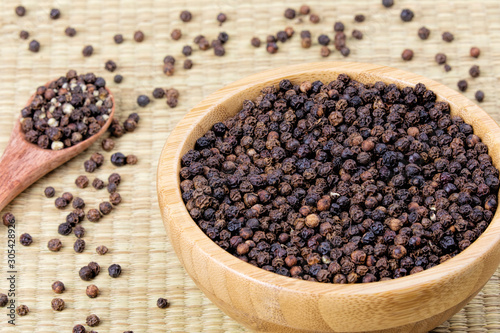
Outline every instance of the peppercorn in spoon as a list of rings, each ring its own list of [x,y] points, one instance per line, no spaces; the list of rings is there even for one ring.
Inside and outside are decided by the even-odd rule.
[[[110,90],[106,88],[104,79],[96,76],[91,73],[78,76],[75,70],[70,70],[67,75],[38,88],[35,94],[30,97],[26,106],[21,112],[21,119],[16,122],[9,141],[0,160],[0,211],[19,194],[44,175],[63,164],[88,148],[107,130],[113,118],[115,110],[114,98]]]

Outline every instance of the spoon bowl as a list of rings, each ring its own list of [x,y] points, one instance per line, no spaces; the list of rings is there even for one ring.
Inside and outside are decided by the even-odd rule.
[[[365,83],[380,81],[395,84],[399,87],[414,86],[420,82],[437,94],[439,100],[449,102],[452,115],[460,115],[488,147],[495,166],[500,167],[500,128],[482,109],[459,93],[437,82],[418,75],[388,67],[370,64],[342,62],[323,62],[285,67],[254,75],[231,84],[212,94],[192,109],[171,133],[159,160],[157,186],[160,207],[165,227],[178,257],[189,275],[210,300],[235,320],[255,331],[274,332],[426,332],[450,318],[477,294],[496,270],[500,261],[500,219],[498,210],[484,233],[465,250],[453,258],[428,270],[394,280],[360,284],[343,285],[305,281],[286,277],[260,269],[235,257],[221,248],[206,235],[191,218],[181,197],[179,172],[181,158],[213,124],[233,116],[240,110],[245,99],[254,99],[264,87],[277,84],[284,78],[296,83],[306,80],[329,82],[337,78],[338,74],[345,73],[355,80]]]
[[[113,103],[112,109],[108,119],[99,132],[83,141],[73,146],[59,150],[45,149],[39,147],[35,144],[30,143],[26,139],[19,120],[17,120],[11,133],[10,139],[0,160],[0,211],[24,190],[43,176],[76,156],[88,148],[100,137],[105,133],[110,125],[114,115],[115,109],[115,103],[113,95],[109,89],[105,88],[108,92]],[[30,105],[36,94],[32,94],[26,105]],[[47,87],[50,83],[49,81],[45,86]]]

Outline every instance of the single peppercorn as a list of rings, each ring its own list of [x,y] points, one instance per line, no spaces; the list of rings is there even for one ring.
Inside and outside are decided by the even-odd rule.
[[[403,9],[400,15],[402,21],[406,22],[410,22],[413,19],[414,15],[413,11],[409,9]]]
[[[191,69],[193,67],[193,63],[191,59],[186,59],[183,64],[183,68],[186,69]]]
[[[299,13],[302,15],[308,15],[310,12],[310,7],[307,5],[302,5],[299,10]]]
[[[345,28],[344,24],[341,22],[335,22],[334,27],[334,31],[337,32],[343,32]]]
[[[478,90],[477,92],[476,90],[475,97],[478,102],[483,102],[484,98],[484,92],[480,90]]]
[[[85,281],[89,281],[93,279],[95,276],[95,274],[93,270],[88,266],[85,266],[80,269],[79,274],[80,278]]]
[[[329,56],[331,52],[329,48],[326,46],[322,46],[320,50],[320,55],[323,57],[327,57]]]
[[[0,307],[4,307],[8,304],[9,300],[6,294],[0,293]]]
[[[63,209],[69,204],[68,201],[61,197],[60,197],[55,200],[55,207],[59,209]]]
[[[468,85],[466,80],[462,80],[458,81],[457,85],[460,91],[465,92],[467,89]]]
[[[429,38],[430,34],[430,30],[424,26],[425,27],[421,27],[418,31],[418,35],[420,39],[425,40]]]
[[[408,61],[412,60],[414,54],[412,50],[409,49],[405,49],[402,54],[402,59],[406,61]]]
[[[122,34],[116,34],[113,38],[115,43],[118,44],[119,44],[123,43],[124,39]]]
[[[158,99],[163,98],[165,94],[165,90],[162,88],[156,88],[154,89],[152,94],[154,98]]]
[[[108,178],[108,182],[111,183],[112,183],[118,186],[121,182],[121,176],[117,173],[112,173]]]
[[[330,38],[326,35],[323,34],[319,36],[318,39],[319,44],[322,45],[326,46],[327,45],[330,43]]]
[[[185,10],[180,13],[180,18],[183,22],[187,22],[191,21],[192,17],[192,16],[191,12],[190,12],[186,10]]]
[[[110,151],[114,148],[115,144],[114,140],[111,139],[111,138],[107,138],[102,141],[101,145],[104,150],[109,152]]]
[[[476,47],[471,47],[470,52],[470,56],[476,58],[478,58],[480,54],[480,49]]]
[[[251,40],[251,45],[257,48],[258,47],[260,47],[261,43],[261,42],[260,38],[256,37],[253,37]]]
[[[95,189],[99,190],[103,188],[104,188],[105,184],[104,183],[101,179],[97,178],[95,178],[92,183],[92,185]]]
[[[22,246],[28,246],[32,244],[33,240],[32,236],[27,233],[23,233],[20,237],[19,240]]]
[[[480,71],[479,66],[475,65],[474,65],[469,69],[469,73],[471,77],[475,78],[479,76],[480,75]]]
[[[111,204],[112,203],[107,202],[103,202],[99,204],[99,208],[100,212],[104,215],[108,215],[112,210],[113,208]]]
[[[58,233],[64,236],[65,236],[69,235],[72,231],[72,227],[70,223],[66,222],[67,223],[61,223],[58,227]]]
[[[83,238],[81,237],[85,236],[85,228],[80,225],[77,225],[73,230],[73,232],[77,238]],[[85,249],[85,242],[83,245]],[[76,242],[75,245],[76,247]]]
[[[60,10],[56,8],[52,8],[54,9],[51,9],[50,14],[50,18],[54,20],[57,19],[59,19],[61,14]]]
[[[362,14],[357,14],[356,16],[355,14],[354,20],[359,23],[361,23],[365,21],[365,16]]]
[[[40,48],[40,43],[36,40],[32,40],[29,44],[29,50],[34,53],[39,52]]]
[[[62,242],[58,239],[53,239],[48,242],[48,249],[53,252],[58,252],[62,247]]]
[[[220,24],[224,23],[227,19],[227,18],[226,14],[222,13],[220,13],[216,16],[218,17],[216,18],[219,23],[220,21]]]
[[[84,162],[84,167],[85,171],[89,173],[93,173],[96,169],[97,168],[97,164],[93,161],[92,160],[88,160]]]
[[[70,37],[74,37],[75,36],[77,32],[75,31],[77,30],[72,27],[67,27],[65,30],[65,32],[66,36]]]
[[[446,63],[447,58],[445,54],[441,53],[437,53],[435,56],[435,61],[440,65],[444,64],[445,63]]]
[[[50,198],[54,197],[55,193],[55,189],[54,188],[49,186],[50,187],[46,187],[44,191],[44,195],[48,198]]]
[[[287,8],[284,13],[284,17],[288,19],[294,19],[296,16],[296,11],[294,9],[288,8]]]
[[[229,35],[225,32],[220,32],[217,38],[222,44],[225,44],[229,39]],[[288,37],[288,34],[287,35]]]
[[[76,253],[82,253],[84,251],[85,247],[85,242],[84,240],[79,238],[75,242],[73,248]]]
[[[356,39],[361,40],[363,37],[363,33],[360,31],[355,29],[355,30],[352,31],[352,36]]]
[[[117,188],[117,185],[113,183],[108,183],[107,187],[107,191],[111,194],[116,192]]]
[[[118,74],[114,76],[114,82],[118,84],[122,82],[123,80],[123,76],[119,74]]]
[[[93,314],[90,314],[92,315],[87,316],[86,320],[86,324],[91,327],[94,327],[99,325],[100,323],[100,319],[97,315]]]
[[[96,253],[100,255],[104,255],[108,252],[108,248],[106,246],[102,245],[101,245],[96,248]]]
[[[88,266],[93,272],[95,276],[99,275],[100,271],[100,265],[98,263],[94,262],[90,262],[88,265]]]
[[[96,209],[90,209],[87,213],[87,219],[92,222],[98,222],[100,220],[101,216],[100,212]]]
[[[275,54],[278,50],[278,47],[276,43],[272,42],[273,43],[268,43],[266,48],[267,52],[271,54]]]
[[[86,295],[90,298],[96,298],[99,294],[99,290],[97,286],[93,285],[88,285],[86,289]]]
[[[319,16],[315,14],[311,14],[309,18],[311,23],[316,24],[320,22],[320,20]]]
[[[108,268],[108,272],[111,277],[116,278],[120,276],[122,272],[121,267],[121,266],[117,264],[113,264]]]
[[[120,204],[122,199],[121,198],[120,194],[116,192],[112,193],[111,192],[109,199],[112,204],[116,206],[116,205]]]
[[[150,100],[148,96],[144,95],[139,95],[137,99],[137,103],[140,107],[144,107],[148,105],[150,102]]]
[[[105,69],[110,72],[114,72],[115,71],[117,67],[116,63],[112,60],[108,60],[105,64]]]
[[[52,289],[55,293],[60,294],[62,294],[65,290],[65,286],[63,282],[59,281],[55,281],[52,285]]]
[[[171,38],[174,40],[178,40],[182,37],[182,33],[180,29],[174,29],[171,33]]]
[[[452,69],[450,65],[446,64],[444,66],[445,71],[448,72],[452,70],[450,69]]]
[[[133,38],[136,42],[143,42],[145,37],[144,33],[141,31],[139,30],[135,32]]]
[[[163,309],[167,308],[171,305],[170,304],[167,299],[163,298],[158,298],[157,303],[157,307]]]
[[[89,180],[87,176],[83,175],[80,175],[75,181],[76,186],[80,188],[86,188],[88,186],[89,182]]]
[[[120,167],[125,165],[126,163],[126,156],[119,152],[116,153],[114,153],[111,157],[111,163],[116,166]]]
[[[389,8],[393,6],[394,4],[394,0],[382,0],[382,3],[384,7]]]
[[[73,331],[71,332],[76,333],[86,333],[86,330],[84,326],[79,324],[78,324],[73,327]]]
[[[127,155],[126,158],[126,164],[130,165],[134,165],[137,164],[138,160],[137,156],[135,155]]]
[[[61,311],[65,308],[65,304],[64,300],[63,300],[59,298],[55,298],[51,301],[51,305],[53,309],[53,310],[57,311]]]
[[[15,12],[17,16],[22,17],[26,14],[26,10],[24,6],[23,6],[20,5],[15,8]]]
[[[84,57],[90,57],[93,53],[94,50],[92,45],[88,45],[83,48],[82,53]]]
[[[19,316],[24,316],[28,314],[29,312],[29,308],[25,305],[21,305],[17,307],[16,311]]]
[[[19,34],[19,37],[24,40],[28,39],[30,35],[29,32],[25,31],[26,30],[21,30]]]
[[[449,32],[444,32],[442,35],[442,37],[443,41],[448,42],[452,42],[454,39],[454,35]]]

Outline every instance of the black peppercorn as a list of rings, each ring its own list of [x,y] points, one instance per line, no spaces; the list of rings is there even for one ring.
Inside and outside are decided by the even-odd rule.
[[[96,298],[99,294],[99,290],[97,286],[93,285],[88,285],[86,289],[86,293],[89,298]]]
[[[294,19],[296,16],[296,11],[294,9],[288,8],[287,8],[284,13],[285,18],[290,19]]]
[[[52,289],[55,293],[60,294],[62,294],[65,290],[65,286],[63,282],[59,281],[55,281],[52,285]]]
[[[133,38],[136,42],[143,42],[145,37],[144,33],[143,32],[139,30],[134,33]]]
[[[63,300],[59,298],[55,298],[51,301],[51,305],[53,309],[53,310],[57,311],[61,311],[65,308],[65,304],[64,300]]]
[[[118,44],[119,44],[123,43],[124,39],[122,34],[116,34],[113,38],[115,43]]]
[[[118,84],[122,82],[123,80],[123,76],[119,74],[118,74],[114,76],[114,82]]]
[[[477,92],[476,90],[475,97],[478,102],[483,102],[484,98],[484,92],[480,90],[478,90]]]
[[[92,45],[88,45],[83,48],[82,53],[84,57],[90,57],[93,53],[94,50]]]
[[[26,10],[25,7],[20,5],[15,8],[15,12],[17,16],[21,17],[25,15],[26,14]]]
[[[121,268],[121,266],[117,264],[113,264],[108,268],[108,272],[111,277],[116,278],[120,276],[122,271]]]
[[[148,96],[144,95],[139,95],[137,99],[137,103],[140,107],[144,107],[148,105],[150,102],[150,100]]]
[[[111,156],[111,163],[116,166],[120,167],[125,165],[126,163],[126,159],[125,155],[119,152],[115,153]]]
[[[32,52],[39,52],[40,48],[40,43],[36,40],[32,40],[29,44],[29,50]]]
[[[71,27],[67,27],[65,30],[65,34],[69,37],[74,37],[76,34],[76,29],[75,29]]]
[[[163,308],[168,308],[170,305],[167,299],[163,298],[158,298],[157,303],[158,308],[165,309]]]
[[[55,190],[54,188],[49,186],[50,187],[45,188],[44,193],[44,195],[48,198],[52,198],[55,194]]]
[[[93,270],[88,266],[85,266],[80,269],[79,274],[80,278],[85,281],[89,281],[93,279],[95,276],[95,274]]]
[[[48,249],[53,252],[57,252],[62,248],[62,244],[60,240],[58,239],[53,239],[48,242]]]
[[[60,18],[61,13],[59,9],[53,8],[52,10],[51,8],[50,14],[50,18],[55,20],[56,19]]]
[[[458,81],[457,85],[460,91],[465,92],[467,90],[468,84],[466,80],[462,80]]]
[[[190,12],[186,10],[185,10],[180,13],[180,18],[183,22],[187,22],[191,21],[192,17],[192,16],[191,12]]]
[[[93,314],[90,314],[92,315],[87,316],[86,320],[86,324],[91,327],[94,327],[99,325],[100,323],[100,319],[97,315]]]
[[[414,16],[414,14],[412,10],[408,9],[403,9],[400,15],[402,21],[403,20],[404,22],[408,22],[412,20]]]
[[[479,66],[475,65],[473,66],[469,69],[469,73],[471,77],[475,78],[479,76],[480,75],[480,71]]]

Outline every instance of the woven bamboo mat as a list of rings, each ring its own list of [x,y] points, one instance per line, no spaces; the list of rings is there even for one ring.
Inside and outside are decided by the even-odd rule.
[[[332,35],[332,23],[339,20],[345,22],[348,33],[355,27],[365,34],[362,41],[347,39],[352,52],[348,60],[388,65],[421,74],[455,88],[458,80],[467,77],[470,89],[465,93],[471,99],[478,88],[487,94],[482,106],[496,121],[500,121],[500,100],[496,98],[500,76],[500,5],[497,0],[481,1],[396,0],[393,8],[385,9],[378,0],[309,1],[312,11],[320,15],[322,22],[314,26],[307,19],[301,24],[283,18],[284,8],[291,7],[298,9],[302,1],[249,0],[240,2],[227,0],[170,1],[150,0],[92,0],[88,1],[2,0],[0,7],[0,152],[6,145],[12,125],[24,103],[37,86],[74,68],[80,72],[92,71],[104,76],[116,97],[118,118],[137,111],[142,118],[138,130],[119,139],[115,151],[137,154],[139,165],[116,169],[108,161],[94,175],[104,179],[115,170],[124,177],[119,189],[124,201],[118,208],[96,224],[85,222],[87,248],[83,254],[75,254],[72,248],[75,236],[61,237],[65,246],[60,253],[50,253],[46,246],[48,240],[57,237],[57,227],[69,212],[55,210],[53,200],[43,197],[43,188],[54,185],[59,195],[66,190],[85,199],[89,208],[108,198],[105,190],[77,189],[74,184],[76,177],[84,173],[83,161],[100,148],[97,144],[80,156],[47,175],[23,193],[6,208],[17,216],[17,237],[26,231],[35,238],[31,247],[17,246],[16,267],[16,305],[25,304],[32,310],[28,316],[16,318],[16,328],[7,325],[6,308],[0,309],[0,331],[37,332],[70,332],[75,324],[84,322],[87,315],[95,313],[103,320],[96,332],[240,332],[243,328],[216,308],[195,286],[179,263],[166,237],[157,205],[155,182],[157,161],[164,142],[180,118],[193,106],[210,93],[239,78],[273,67],[312,61],[343,60],[337,50],[327,59],[320,58],[316,37],[321,33]],[[437,328],[434,332],[500,332],[500,270],[479,295],[449,321]],[[267,54],[264,47],[256,49],[250,46],[250,40],[255,34],[263,39],[291,24],[296,30],[311,29],[315,44],[308,50],[301,49],[299,35],[282,45],[276,55]],[[224,58],[215,57],[212,51],[193,51],[194,68],[189,71],[183,69],[182,45],[191,44],[195,35],[204,34],[210,41],[221,31],[227,31],[230,37]],[[139,108],[134,101],[139,94],[149,94],[156,86],[177,88],[181,94],[178,108],[170,109],[163,100],[153,101],[147,108]],[[78,277],[79,267],[96,260],[104,270],[93,282],[103,291],[97,299],[89,299],[85,294],[86,283]],[[7,229],[2,227],[0,231],[0,292],[7,291]],[[68,289],[62,296],[68,307],[63,312],[54,312],[49,304],[54,295],[50,286],[54,280],[62,280]],[[34,54],[27,50],[27,42],[17,38],[23,28],[41,43],[40,53]],[[167,53],[177,57],[176,74],[167,78],[162,72],[162,60]],[[453,70],[447,73],[433,61],[437,51],[446,53]],[[111,279],[105,270],[112,262],[123,266],[123,275],[117,279]],[[398,16],[402,8],[413,8],[416,18],[411,23],[403,23]],[[423,24],[432,30],[429,40],[421,42],[416,33]],[[412,48],[416,53],[412,62],[402,62],[400,55],[404,48]],[[482,75],[476,79],[468,79],[468,70],[472,64],[480,64]],[[194,18],[189,24],[179,21],[179,11],[189,8]],[[165,310],[156,308],[157,297],[167,297],[173,305]],[[114,74],[104,71],[104,63],[109,59],[115,60],[119,67]],[[441,41],[441,33],[448,30],[456,35],[453,44]],[[14,9],[20,2],[28,9],[24,18],[15,17]],[[132,35],[139,28],[147,35],[143,43],[133,42]],[[478,45],[482,52],[480,59],[468,57],[469,47]],[[94,56],[82,58],[81,49],[88,44],[94,45]],[[61,8],[61,19],[53,21],[48,18],[50,8]],[[174,42],[169,35],[173,28],[182,28],[183,38]],[[95,246],[105,244],[111,250],[106,256],[97,256]],[[227,13],[228,21],[220,28],[215,18],[219,12]],[[71,39],[63,32],[69,24],[77,29],[77,35]],[[118,46],[112,42],[115,33],[124,34],[125,42]],[[114,84],[112,78],[117,72],[125,76],[122,85]],[[355,23],[353,17],[358,12],[366,15],[365,23]]]

